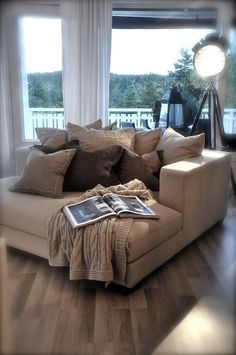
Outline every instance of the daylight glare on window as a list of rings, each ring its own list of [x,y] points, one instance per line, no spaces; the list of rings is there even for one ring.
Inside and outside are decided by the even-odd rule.
[[[37,18],[28,17],[22,19],[21,25],[22,43],[22,63],[24,102],[24,139],[35,139],[35,126],[44,126],[60,128],[64,128],[63,96],[62,98],[62,51],[61,28],[61,19]]]

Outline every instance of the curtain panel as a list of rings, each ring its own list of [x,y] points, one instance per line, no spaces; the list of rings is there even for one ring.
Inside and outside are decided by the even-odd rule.
[[[7,1],[2,1],[4,2],[0,2],[0,177],[10,176],[15,174],[15,148],[14,135],[13,112],[12,104],[11,85],[11,77],[10,72],[9,59],[11,54],[10,52],[8,36],[9,36],[9,31],[8,10]]]
[[[65,120],[82,125],[87,124],[99,118],[105,123],[108,117],[109,97],[109,80],[110,64],[111,42],[112,18],[112,0],[62,0],[61,4],[62,26],[63,66],[63,89]]]

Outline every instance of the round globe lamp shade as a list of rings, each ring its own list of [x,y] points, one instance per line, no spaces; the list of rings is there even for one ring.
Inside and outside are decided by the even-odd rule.
[[[201,48],[195,53],[194,58],[194,63],[195,69],[198,75],[204,78],[205,77],[212,77],[218,75],[224,71],[226,64],[226,56],[223,50],[219,47],[215,45],[208,45]]]

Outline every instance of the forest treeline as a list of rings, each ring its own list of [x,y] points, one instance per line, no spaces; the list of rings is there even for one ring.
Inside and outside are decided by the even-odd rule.
[[[181,56],[174,65],[174,70],[165,75],[154,74],[132,75],[115,74],[111,73],[110,78],[109,108],[153,108],[156,101],[161,99],[166,90],[175,84],[193,101],[198,105],[201,99],[203,92],[209,83],[195,76],[192,61],[192,56],[186,49],[181,49]],[[56,71],[51,73],[28,73],[28,80],[29,107],[34,108],[63,108],[62,79],[62,71]],[[236,54],[231,57],[231,64],[229,68],[226,98],[226,103],[227,107],[236,107],[236,95],[235,91],[236,73]]]

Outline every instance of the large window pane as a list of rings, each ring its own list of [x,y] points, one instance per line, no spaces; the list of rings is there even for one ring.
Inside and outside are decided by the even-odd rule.
[[[212,28],[181,28],[175,29],[113,29],[112,34],[111,70],[110,93],[110,121],[132,121],[139,127],[141,118],[147,118],[151,127],[155,125],[153,118],[153,109],[156,103],[161,101],[165,93],[173,84],[180,85],[182,90],[186,92],[195,107],[199,104],[202,95],[207,83],[196,77],[193,67],[192,58],[193,54],[192,49],[195,44],[208,33],[212,32]],[[164,119],[165,113],[163,104],[161,115]]]
[[[64,128],[64,116],[62,90],[62,52],[61,29],[61,19],[54,19],[34,17],[24,17],[21,22],[22,36],[22,62],[23,84],[24,131],[24,140],[36,139],[35,131],[35,127],[51,127]]]
[[[226,87],[225,107],[224,112],[224,128],[227,134],[228,133],[236,133],[236,28],[235,28],[231,30],[230,35],[230,52],[229,65],[227,70]]]

